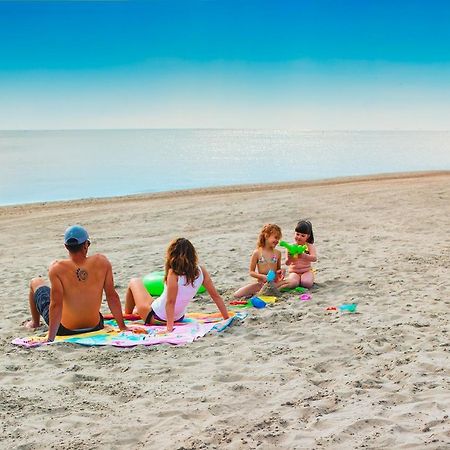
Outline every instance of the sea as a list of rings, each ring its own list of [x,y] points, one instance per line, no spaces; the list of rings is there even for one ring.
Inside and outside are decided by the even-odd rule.
[[[290,181],[302,181],[385,173],[408,172],[450,169],[450,131],[302,131],[226,129],[133,129],[127,130],[4,131],[0,131],[0,205],[8,205],[149,193],[207,187]]]

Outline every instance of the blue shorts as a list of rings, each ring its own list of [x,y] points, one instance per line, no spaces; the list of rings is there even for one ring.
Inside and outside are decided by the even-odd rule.
[[[49,317],[50,295],[50,287],[43,285],[37,288],[34,294],[34,299],[36,307],[39,313],[45,321],[48,326],[49,324]],[[94,331],[100,330],[104,328],[104,322],[103,317],[99,312],[99,324],[92,328],[87,328],[75,330],[66,329],[61,323],[58,329],[57,334],[59,336],[63,336],[79,334]]]
[[[39,313],[45,321],[48,326],[49,322],[49,316],[50,294],[50,287],[43,285],[36,289],[34,295],[34,299],[36,307]]]

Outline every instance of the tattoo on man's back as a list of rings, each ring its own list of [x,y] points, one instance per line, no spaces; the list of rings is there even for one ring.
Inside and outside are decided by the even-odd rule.
[[[88,273],[85,269],[79,268],[76,271],[76,275],[78,280],[81,281],[86,281],[86,280],[88,277]]]

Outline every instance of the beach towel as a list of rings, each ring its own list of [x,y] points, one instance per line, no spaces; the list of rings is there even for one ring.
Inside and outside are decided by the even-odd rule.
[[[229,311],[230,317],[224,320],[219,313],[187,313],[182,322],[176,322],[172,332],[167,332],[165,325],[145,325],[137,316],[129,315],[125,316],[125,323],[134,331],[120,331],[115,320],[105,316],[105,328],[98,331],[69,336],[57,336],[54,342],[43,342],[45,336],[35,336],[24,338],[17,338],[12,341],[13,344],[27,348],[64,343],[70,343],[88,346],[100,346],[133,347],[139,345],[147,346],[161,344],[183,345],[191,342],[212,332],[221,332],[227,328],[236,320],[245,320],[247,313]]]

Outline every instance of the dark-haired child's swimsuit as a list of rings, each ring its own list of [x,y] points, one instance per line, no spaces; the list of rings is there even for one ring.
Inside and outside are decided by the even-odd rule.
[[[302,275],[308,272],[312,272],[314,276],[314,270],[312,267],[311,263],[310,263],[305,266],[303,264],[301,259],[297,258],[293,258],[291,263],[289,264],[288,269],[289,273],[294,273],[301,276]],[[310,253],[309,249],[304,252],[304,253],[309,255]],[[306,244],[309,245],[313,245],[311,244]]]

